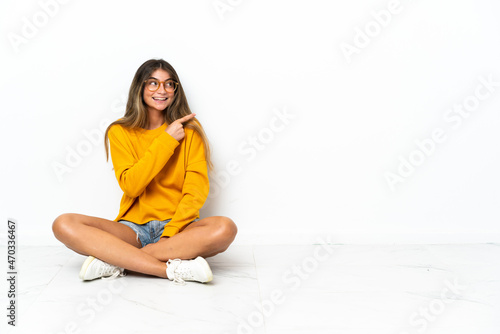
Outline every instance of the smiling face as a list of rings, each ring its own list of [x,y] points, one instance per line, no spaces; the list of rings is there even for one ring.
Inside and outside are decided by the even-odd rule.
[[[148,107],[148,112],[161,112],[167,108],[172,102],[175,93],[174,91],[170,92],[165,90],[165,81],[171,78],[170,77],[169,73],[162,69],[156,69],[151,75],[148,79],[154,79],[164,83],[154,92],[150,91],[146,86],[148,84],[145,84],[143,92],[143,97],[144,101]]]

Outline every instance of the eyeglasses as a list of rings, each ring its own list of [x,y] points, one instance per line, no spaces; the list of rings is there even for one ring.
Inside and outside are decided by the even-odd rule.
[[[156,79],[149,79],[145,81],[145,85],[148,90],[152,92],[156,92],[160,87],[163,82],[164,90],[168,92],[173,92],[177,89],[178,83],[171,79],[166,80],[162,82]]]

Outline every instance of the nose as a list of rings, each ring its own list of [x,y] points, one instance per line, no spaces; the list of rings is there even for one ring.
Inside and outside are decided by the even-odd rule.
[[[165,82],[160,82],[160,86],[159,86],[157,91],[161,93],[165,92],[166,93],[167,93],[165,85]],[[162,92],[162,88],[163,86],[163,90]]]

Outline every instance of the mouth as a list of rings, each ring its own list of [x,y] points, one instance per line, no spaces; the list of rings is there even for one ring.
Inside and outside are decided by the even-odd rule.
[[[153,97],[153,100],[158,101],[166,101],[168,98],[167,97],[163,98]]]

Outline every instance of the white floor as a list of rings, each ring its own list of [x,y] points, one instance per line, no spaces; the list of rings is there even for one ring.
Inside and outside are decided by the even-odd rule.
[[[5,314],[1,326],[9,333],[48,333],[52,334],[87,333],[229,333],[318,333],[409,334],[418,333],[461,334],[500,334],[500,244],[479,244],[475,245],[425,245],[385,246],[321,245],[299,246],[288,245],[250,246],[234,245],[225,253],[208,260],[214,273],[214,279],[210,284],[189,283],[183,287],[166,280],[132,274],[115,280],[99,280],[82,283],[77,277],[84,258],[62,247],[24,247],[19,250],[19,268],[17,324],[15,328],[6,325]]]

